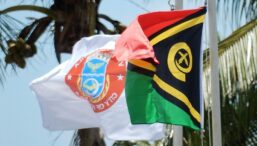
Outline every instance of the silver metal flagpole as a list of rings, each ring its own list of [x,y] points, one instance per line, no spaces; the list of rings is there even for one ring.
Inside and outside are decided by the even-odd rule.
[[[183,130],[182,126],[173,125],[173,131],[174,129],[173,138],[173,146],[183,146]]]
[[[173,136],[173,146],[183,146],[183,130],[182,126],[178,126],[174,125],[173,128],[174,131]],[[175,0],[175,10],[178,10],[183,9],[183,0]]]
[[[208,0],[208,4],[207,8],[208,10],[209,30],[209,39],[210,55],[211,75],[211,83],[212,111],[212,132],[213,146],[221,146],[222,144],[221,126],[220,97],[219,75],[218,48],[217,33],[216,14],[216,0]]]
[[[176,10],[180,10],[183,9],[183,0],[175,0],[175,8]]]

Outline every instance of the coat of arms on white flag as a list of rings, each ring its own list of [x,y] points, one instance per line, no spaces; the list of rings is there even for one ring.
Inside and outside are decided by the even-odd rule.
[[[88,38],[83,38],[75,44],[71,58],[67,61],[59,65],[50,72],[35,80],[31,84],[31,88],[36,93],[41,108],[44,127],[50,130],[64,130],[100,127],[106,137],[116,140],[156,140],[164,137],[164,124],[153,124],[143,125],[145,124],[135,125],[131,124],[126,101],[124,88],[126,76],[126,62],[119,62],[111,56],[115,45],[115,42],[119,35],[96,35]]]

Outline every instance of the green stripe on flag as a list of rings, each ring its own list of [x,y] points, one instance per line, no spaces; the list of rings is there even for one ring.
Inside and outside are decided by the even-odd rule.
[[[151,83],[152,77],[151,77],[128,70],[127,71],[126,82],[126,86],[125,90],[128,107],[132,123],[152,123],[156,121],[156,113],[155,106],[149,93],[151,93],[153,89]]]
[[[151,83],[153,78],[133,71],[127,70],[126,84],[126,88],[125,90],[127,103],[130,115],[131,121],[134,124],[147,123],[149,124],[157,122],[164,123],[174,124],[186,126],[194,129],[199,130],[199,128],[193,122],[190,116],[188,113],[164,98],[158,93],[154,90]]]
[[[196,130],[199,130],[199,127],[195,126],[189,114],[177,106],[170,102],[164,98],[154,90],[153,90],[152,94],[153,102],[155,103],[156,109],[154,109],[158,111],[157,115],[157,122],[163,123],[167,123],[175,125],[181,125],[186,126],[192,128]]]

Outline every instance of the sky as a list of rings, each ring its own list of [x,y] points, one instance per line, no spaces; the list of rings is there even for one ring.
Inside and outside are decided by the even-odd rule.
[[[37,78],[48,72],[54,67],[58,65],[53,48],[53,42],[44,35],[40,39],[38,44],[38,52],[34,57],[27,60],[27,65],[25,69],[17,69],[17,74],[7,69],[6,79],[3,86],[0,86],[0,146],[69,146],[74,131],[60,131],[52,132],[47,130],[42,127],[42,123],[41,114],[37,99],[30,89],[29,84],[32,80]],[[133,4],[132,0],[103,0],[100,6],[100,13],[106,14],[112,18],[120,21],[124,24],[127,25],[138,15],[146,12],[169,10],[168,0],[134,0],[134,2],[142,6],[142,8]],[[38,13],[34,13],[26,11],[20,11],[15,13],[11,13],[11,15],[22,21],[26,24],[28,23],[27,17],[32,15],[34,17],[41,17],[42,15]],[[0,10],[13,5],[20,3],[21,0],[14,0],[10,1],[0,1]],[[186,4],[185,8],[196,8],[195,4],[200,7],[202,3]],[[64,60],[69,58],[69,55],[63,55]],[[24,4],[28,4],[29,0],[25,0]],[[108,146],[112,143],[108,141]]]

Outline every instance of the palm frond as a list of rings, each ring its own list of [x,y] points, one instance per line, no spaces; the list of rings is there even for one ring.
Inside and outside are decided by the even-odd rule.
[[[16,5],[18,6],[13,6],[5,9],[1,11],[0,10],[0,15],[9,13],[10,12],[24,10],[26,10],[38,12],[45,14],[50,17],[51,17],[55,19],[56,17],[55,13],[53,11],[49,10],[49,8],[42,7],[33,5]]]
[[[223,26],[230,26],[230,27],[222,28],[224,29],[220,31],[222,32],[226,32],[226,29],[228,29],[232,28],[232,31],[243,25],[244,25],[245,22],[248,22],[256,18],[257,16],[257,1],[255,0],[218,0],[217,3],[218,15],[219,17],[217,18],[221,18],[220,22],[223,23]]]
[[[257,102],[257,92],[255,86],[256,86],[257,76],[257,18],[244,26],[240,28],[227,38],[219,43],[219,64],[221,96],[221,106],[222,123],[223,145],[245,145],[249,127],[250,121],[255,120],[257,116],[256,114],[257,110],[256,106]],[[206,88],[204,91],[204,96],[206,99],[206,106],[210,107],[211,102],[210,75],[209,57],[208,51],[210,50],[206,50],[204,54],[205,58],[204,65],[204,72],[203,76],[204,80],[204,87]],[[207,131],[211,131],[211,127],[208,127]]]
[[[4,59],[5,54],[6,55],[8,51],[7,50],[7,44],[6,42],[11,39],[16,38],[21,27],[22,27],[22,23],[18,20],[12,17],[7,14],[4,14],[0,15],[0,81],[2,84],[5,78],[6,66]],[[15,66],[12,65],[11,68],[12,69],[15,71]]]
[[[226,39],[225,39],[219,43],[219,54],[220,70],[220,74],[222,90],[222,95],[225,96],[228,94],[234,94],[235,91],[240,90],[246,90],[257,77],[257,53],[256,55],[257,49],[257,18],[247,24],[236,31]],[[207,49],[204,54],[204,66],[205,72],[204,70],[205,85],[209,85],[210,82],[209,77],[210,73],[209,62],[209,54]],[[208,95],[210,92],[210,90],[205,90],[205,95]]]

